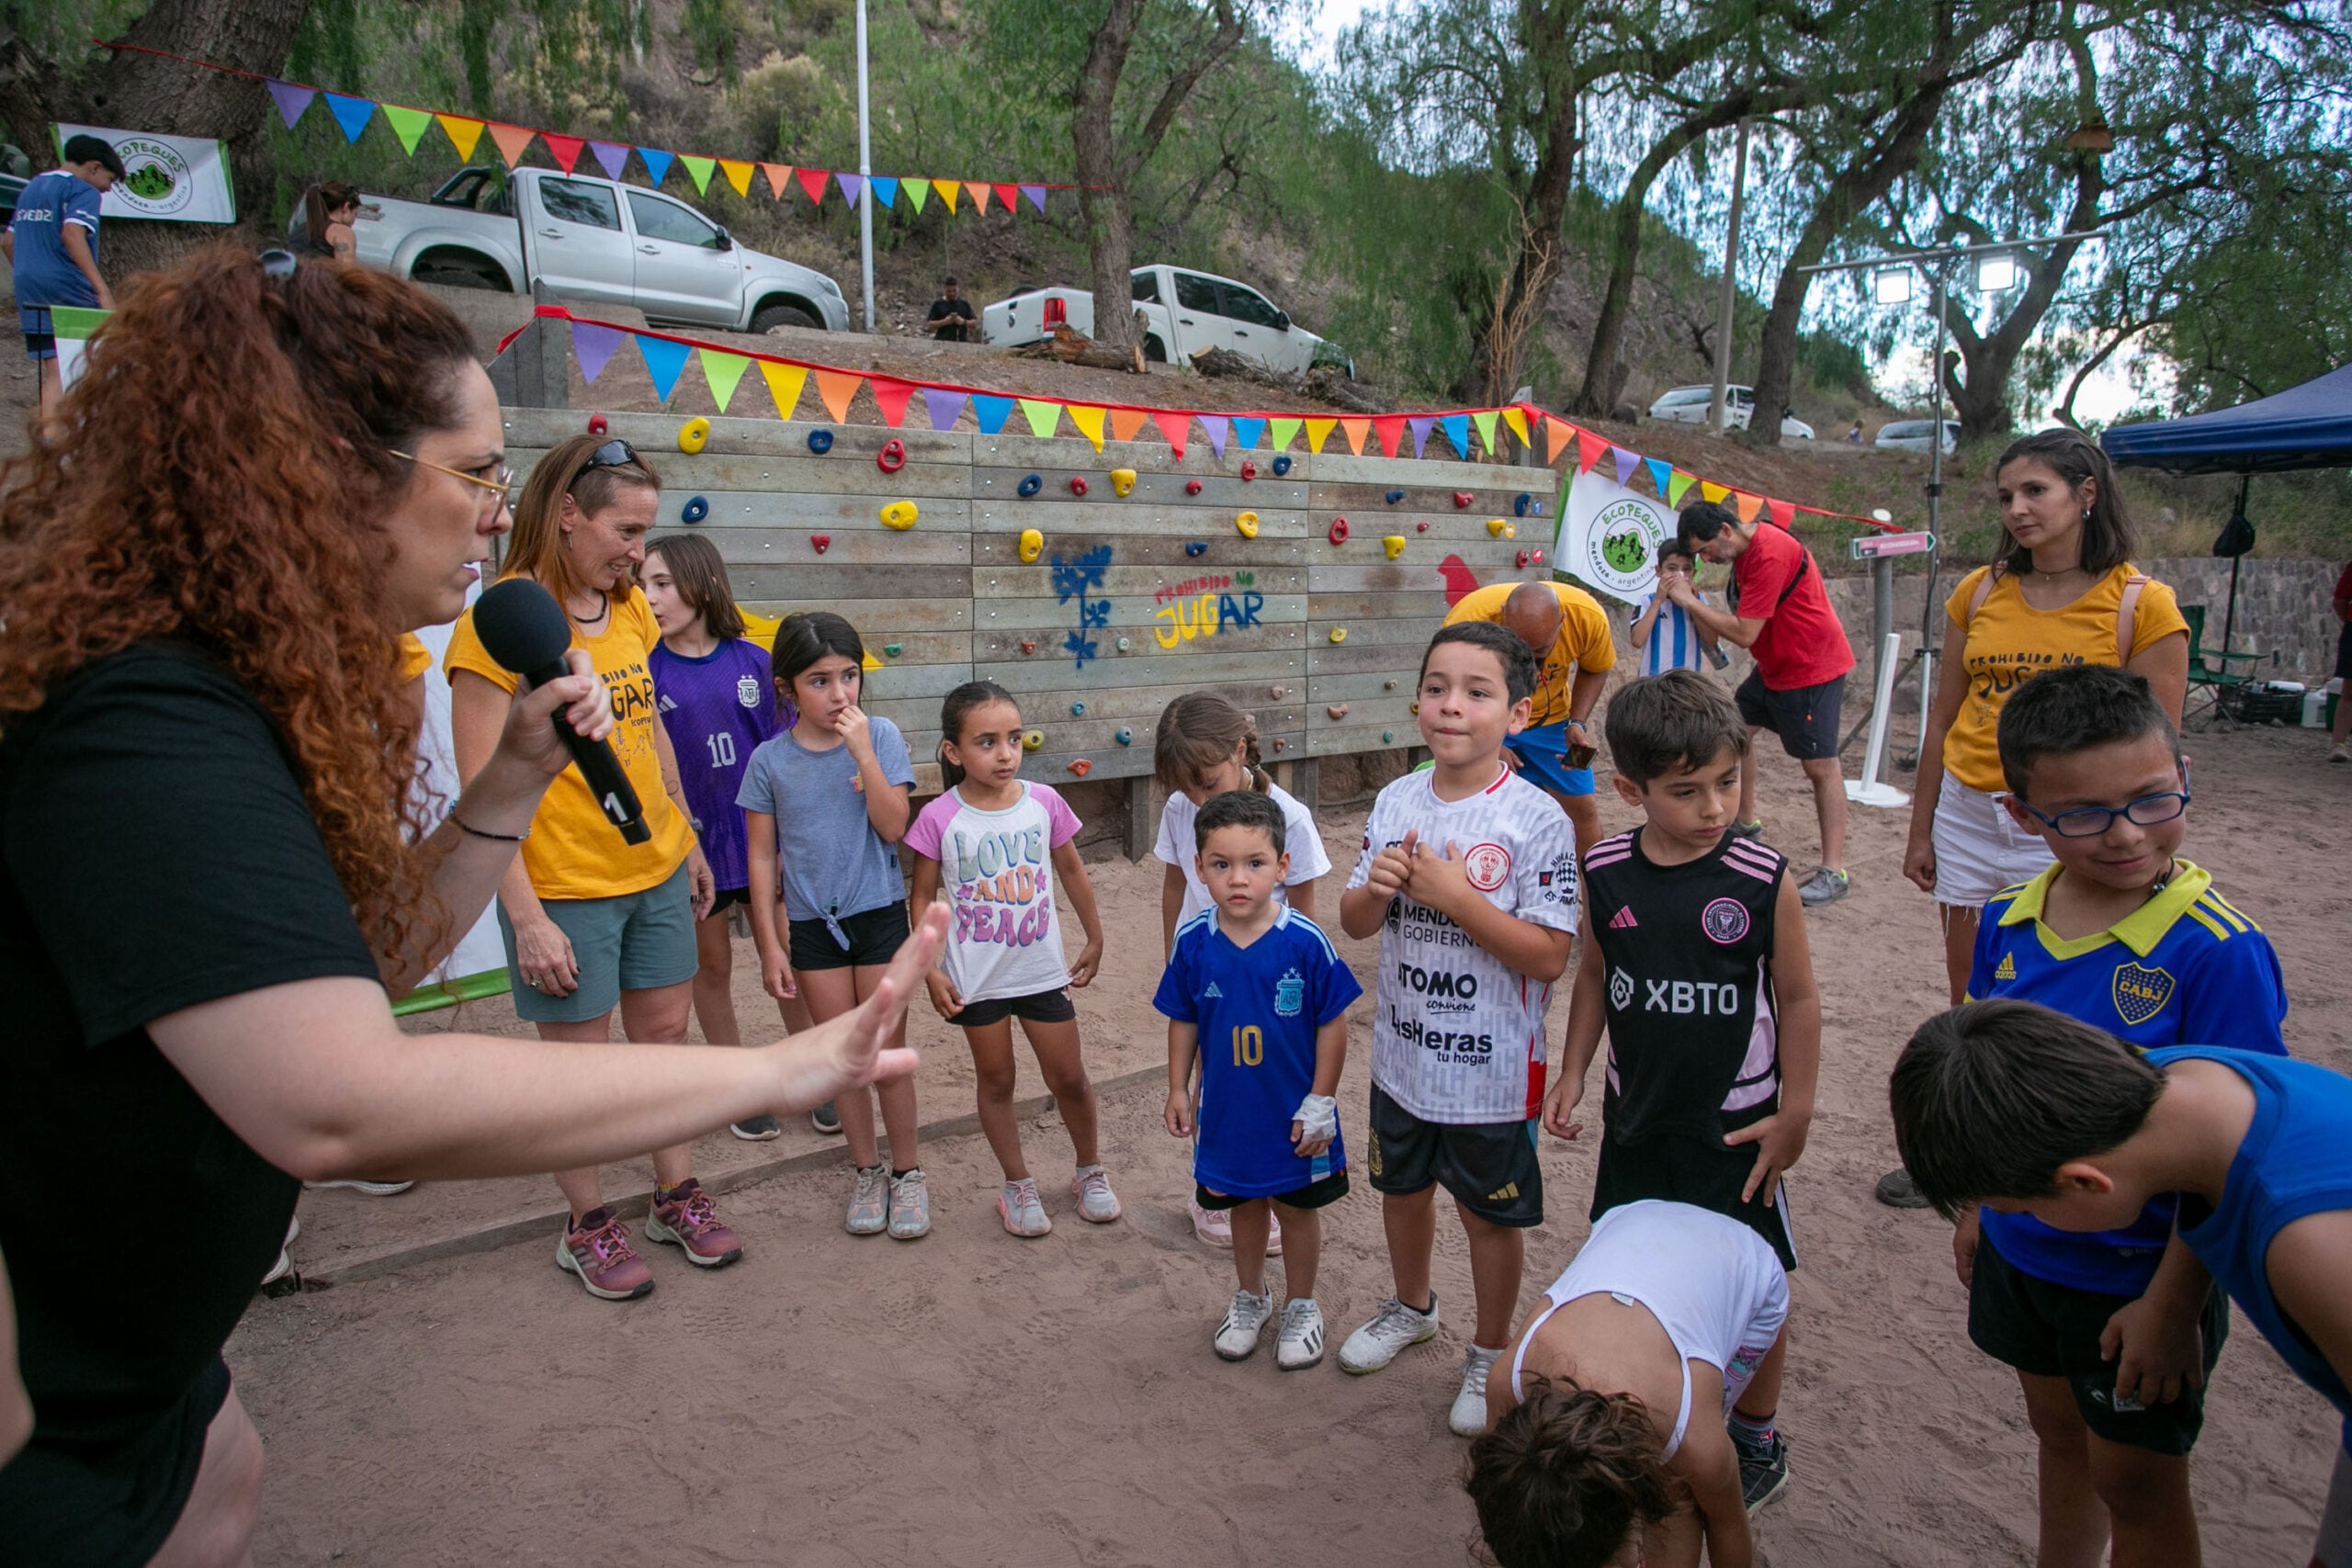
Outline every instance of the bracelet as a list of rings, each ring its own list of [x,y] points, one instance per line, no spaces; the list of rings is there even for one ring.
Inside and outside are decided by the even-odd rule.
[[[485,831],[472,827],[461,819],[453,809],[447,819],[458,826],[462,833],[474,838],[507,843],[521,843],[529,837],[528,829],[520,834],[511,835]]]

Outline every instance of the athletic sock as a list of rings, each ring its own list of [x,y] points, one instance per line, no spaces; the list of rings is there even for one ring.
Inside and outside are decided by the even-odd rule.
[[[911,1175],[919,1174],[922,1168],[919,1166],[903,1169],[899,1169],[894,1167],[892,1172],[893,1180],[902,1180]]]
[[[1727,1426],[1732,1436],[1744,1447],[1753,1450],[1765,1450],[1770,1449],[1776,1435],[1775,1420],[1776,1411],[1758,1417],[1749,1417],[1735,1408],[1727,1417]]]
[[[1429,1315],[1435,1313],[1437,1305],[1437,1299],[1432,1290],[1427,1304],[1423,1308],[1412,1309],[1424,1315]]]

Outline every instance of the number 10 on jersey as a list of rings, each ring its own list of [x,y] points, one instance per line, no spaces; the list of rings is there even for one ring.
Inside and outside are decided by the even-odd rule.
[[[1232,1032],[1233,1066],[1255,1066],[1262,1064],[1263,1053],[1262,1032],[1259,1026],[1237,1026]]]

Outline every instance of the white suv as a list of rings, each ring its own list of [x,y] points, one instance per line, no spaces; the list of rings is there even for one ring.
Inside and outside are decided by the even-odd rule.
[[[1648,415],[1656,420],[1705,424],[1713,398],[1712,384],[1672,388],[1651,405]],[[1733,384],[1726,388],[1728,425],[1737,430],[1749,427],[1755,401],[1752,388]],[[1781,423],[1782,437],[1808,440],[1815,438],[1813,427],[1791,414],[1784,414]]]
[[[1874,444],[1878,448],[1926,453],[1929,451],[1935,422],[1922,419],[1890,422],[1881,426],[1876,434]],[[1943,424],[1943,450],[1946,455],[1956,453],[1961,425],[1957,421],[1945,421]]]

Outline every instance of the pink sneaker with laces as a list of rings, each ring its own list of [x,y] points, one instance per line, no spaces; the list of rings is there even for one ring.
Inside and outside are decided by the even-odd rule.
[[[625,1228],[610,1206],[601,1206],[582,1216],[560,1235],[556,1259],[559,1267],[578,1276],[587,1292],[600,1299],[612,1301],[633,1300],[648,1293],[655,1287],[650,1272],[632,1249]]]
[[[696,1179],[689,1178],[674,1190],[658,1189],[644,1227],[648,1240],[679,1246],[692,1265],[714,1269],[735,1262],[744,1252],[737,1235],[716,1217],[714,1202]]]

